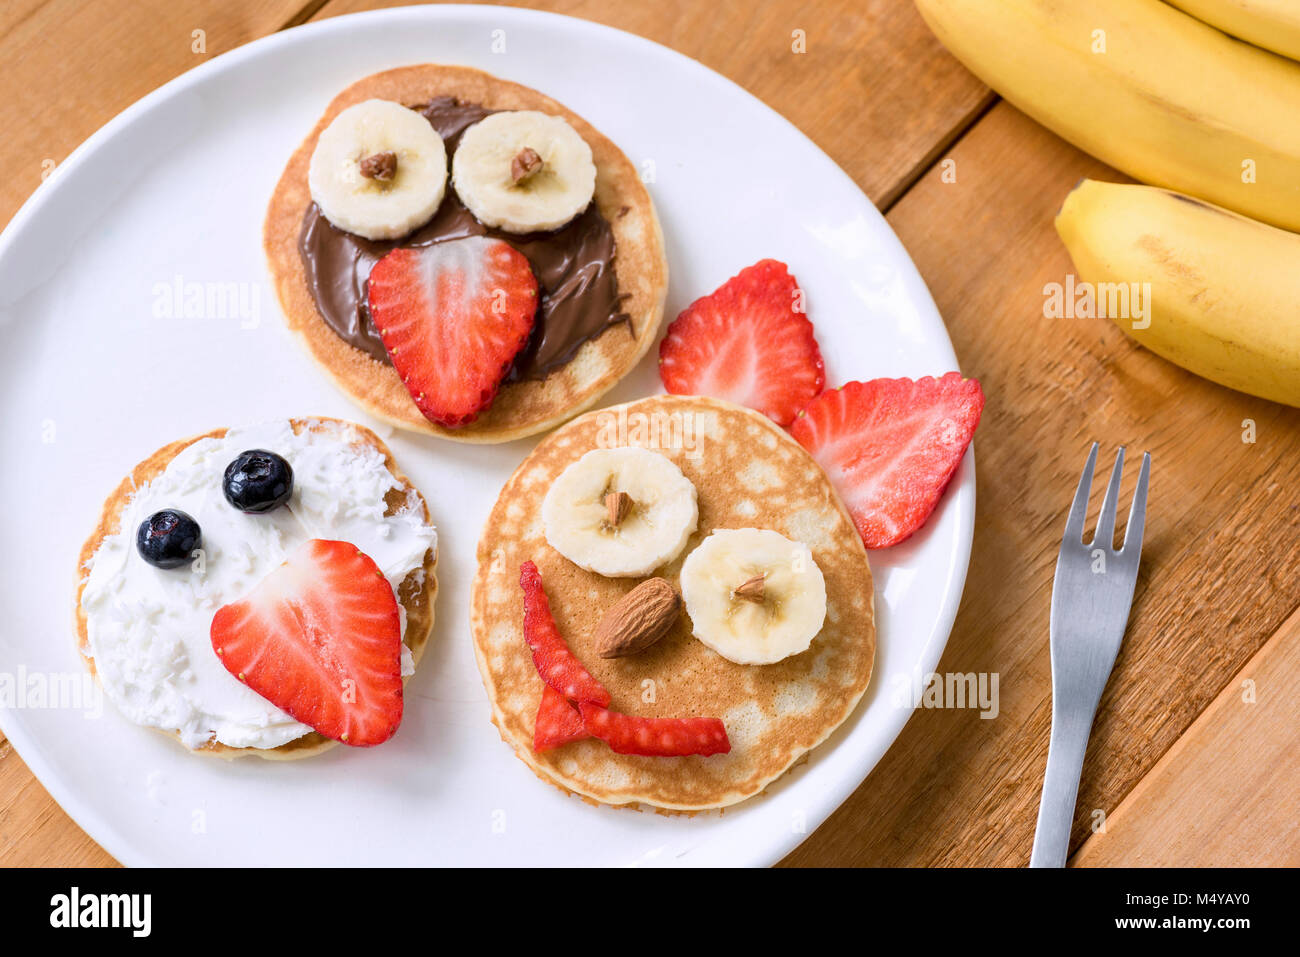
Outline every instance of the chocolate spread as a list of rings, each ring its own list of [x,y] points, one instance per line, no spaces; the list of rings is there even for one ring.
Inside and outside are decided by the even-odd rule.
[[[299,237],[299,248],[311,292],[324,321],[344,340],[386,364],[389,356],[372,323],[367,304],[366,283],[375,261],[397,246],[416,247],[483,234],[506,241],[528,258],[539,284],[541,294],[532,337],[516,359],[506,381],[543,378],[569,361],[581,346],[615,324],[630,321],[622,310],[613,263],[615,244],[611,228],[593,202],[578,217],[558,230],[520,235],[489,228],[478,222],[448,184],[446,195],[431,221],[399,241],[372,241],[333,227],[312,202],[306,211]],[[449,163],[464,130],[493,111],[445,96],[412,108],[426,117],[444,139]]]

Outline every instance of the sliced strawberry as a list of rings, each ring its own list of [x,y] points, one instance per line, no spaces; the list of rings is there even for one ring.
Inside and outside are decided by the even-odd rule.
[[[801,291],[784,263],[768,259],[746,268],[711,294],[693,302],[672,322],[660,347],[660,376],[668,393],[702,395],[724,399],[759,410],[784,427],[808,401],[821,392],[824,384],[824,366],[811,324],[804,313]]]
[[[305,543],[243,599],[218,609],[211,626],[211,644],[225,668],[285,713],[328,737],[356,747],[378,745],[392,736],[402,719],[403,703],[400,667],[401,630],[398,606],[392,588],[374,561],[349,542],[312,540]]]
[[[730,752],[731,746],[723,722],[715,718],[653,718],[632,716],[609,710],[589,702],[580,702],[583,725],[590,734],[604,740],[615,753],[649,756],[709,755]]]
[[[503,241],[480,236],[416,247],[393,249],[373,266],[368,281],[368,303],[372,320],[395,368],[422,413],[433,422],[452,428],[466,425],[491,404],[514,359],[530,338],[538,302],[538,283],[525,256]]]
[[[521,566],[520,582],[524,592],[525,617],[524,622],[525,639],[530,647],[535,665],[544,682],[566,699],[576,702],[589,701],[603,706],[610,704],[610,694],[571,652],[554,621],[539,571],[534,562],[528,561]]]
[[[883,379],[850,383],[826,392],[807,405],[789,431],[819,462],[845,501],[867,548],[883,548],[899,543],[916,531],[928,518],[956,470],[979,422],[985,398],[978,382],[953,371],[938,379]]]
[[[580,712],[564,697],[548,685],[544,685],[542,696],[535,722],[534,751],[540,753],[574,741],[590,737],[589,732],[585,729]]]

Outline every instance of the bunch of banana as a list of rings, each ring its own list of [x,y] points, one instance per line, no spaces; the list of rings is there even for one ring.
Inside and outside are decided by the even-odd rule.
[[[1295,0],[1168,0],[1172,4],[1206,23],[1243,40],[1293,59],[1300,59],[1300,3]]]
[[[943,44],[982,79],[1017,107],[1087,152],[1142,181],[1185,192],[1284,228],[1300,230],[1300,64],[1238,41],[1158,0],[995,0],[915,0],[922,15]]]
[[[1149,284],[1149,295],[1140,322],[1129,316],[1110,316],[1127,334],[1156,353],[1201,376],[1239,391],[1300,407],[1300,236],[1235,214],[1216,206],[1159,188],[1084,180],[1070,193],[1056,219],[1056,227],[1081,277],[1090,283]]]
[[[997,0],[916,0],[919,11],[946,47],[1010,102],[1085,151],[1147,183],[1180,191],[1085,181],[1069,195],[1055,223],[1082,280],[1108,292],[1151,291],[1140,322],[1130,313],[1112,316],[1125,332],[1160,355],[1210,380],[1250,394],[1300,407],[1300,237],[1284,230],[1300,230],[1300,64],[1221,33],[1215,26],[1279,52],[1300,56],[1300,0],[1147,0]]]

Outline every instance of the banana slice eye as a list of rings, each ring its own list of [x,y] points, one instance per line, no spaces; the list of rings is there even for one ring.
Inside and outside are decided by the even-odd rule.
[[[741,664],[770,664],[807,650],[823,626],[826,613],[825,582],[808,546],[771,530],[749,529],[716,530],[688,555],[681,569],[681,593],[697,639],[729,660]]]
[[[340,229],[373,240],[397,239],[424,225],[433,217],[445,195],[447,172],[446,150],[441,137],[424,116],[399,104],[374,98],[342,110],[319,136],[307,175],[312,198],[328,221]]]
[[[590,145],[563,118],[534,111],[508,111],[491,114],[464,131],[452,161],[452,181],[459,198],[481,223],[517,234],[558,229],[586,209],[594,195],[596,170]]]
[[[635,447],[592,450],[570,465],[554,480],[543,501],[541,512],[547,542],[570,561],[587,570],[610,577],[636,577],[647,575],[678,556],[698,524],[698,507],[695,487],[672,461],[659,453]]]

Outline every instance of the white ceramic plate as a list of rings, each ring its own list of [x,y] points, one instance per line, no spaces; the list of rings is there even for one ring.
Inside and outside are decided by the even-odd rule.
[[[957,367],[942,321],[906,253],[878,212],[845,174],[787,121],[734,85],[695,62],[643,39],[578,20],[502,7],[406,8],[339,18],[268,37],[206,63],[140,101],[90,138],[41,186],[0,237],[0,388],[6,412],[0,494],[6,573],[0,577],[0,674],[27,688],[26,698],[1,695],[3,730],[52,795],[93,838],[126,864],[584,864],[766,865],[788,853],[857,787],[897,736],[913,709],[897,689],[935,668],[954,619],[968,563],[974,512],[974,466],[969,454],[930,524],[902,547],[872,555],[880,632],[876,676],[860,708],[828,742],[761,796],[725,813],[681,817],[589,806],[540,782],[497,737],[467,635],[468,595],[479,529],[502,484],[535,440],[479,448],[397,433],[388,440],[398,460],[428,499],[441,536],[437,625],[428,654],[408,688],[405,721],[395,740],[371,752],[341,748],[302,763],[203,760],[90,700],[41,707],[35,687],[82,674],[71,628],[75,559],[106,494],[135,463],[176,437],[272,417],[325,413],[375,425],[335,390],[284,328],[263,261],[260,230],[269,194],[286,161],[337,91],[369,72],[419,62],[465,63],[535,87],[569,105],[618,143],[647,176],[663,224],[670,264],[668,317],[760,257],[784,259],[801,282],[826,360],[828,381],[941,373]],[[661,390],[651,357],[607,399],[621,401]],[[243,307],[219,308],[222,284]],[[205,301],[186,317],[193,283]]]

